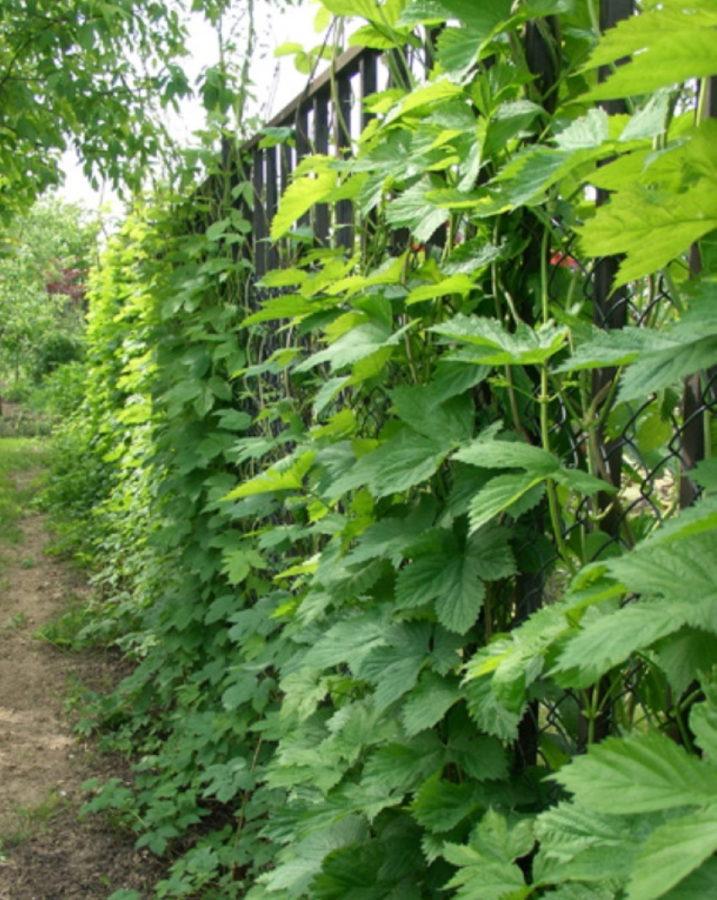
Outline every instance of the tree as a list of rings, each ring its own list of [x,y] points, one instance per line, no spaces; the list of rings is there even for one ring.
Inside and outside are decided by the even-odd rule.
[[[93,260],[99,221],[88,217],[80,207],[53,199],[38,202],[26,215],[19,215],[0,235],[0,376],[12,374],[17,382],[22,371],[42,374],[69,356],[76,355],[84,327],[84,285],[86,273]]]
[[[6,220],[18,210],[27,209],[43,189],[61,182],[60,156],[71,145],[76,149],[91,180],[106,177],[116,187],[137,187],[146,168],[167,146],[166,135],[157,113],[189,92],[188,81],[178,61],[185,53],[184,0],[111,0],[2,0],[0,25],[0,215]]]

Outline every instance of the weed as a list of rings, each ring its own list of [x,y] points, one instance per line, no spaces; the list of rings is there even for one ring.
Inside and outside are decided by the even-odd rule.
[[[18,630],[24,627],[27,623],[27,617],[23,611],[15,614],[2,626],[2,630],[5,631]]]
[[[16,473],[40,466],[44,461],[44,454],[38,442],[25,438],[0,438],[0,542],[16,544],[22,541],[22,533],[19,527],[19,521],[35,490],[35,485],[19,486],[14,477]]]
[[[46,799],[36,806],[19,806],[15,811],[19,823],[15,830],[0,837],[0,846],[9,849],[17,846],[32,838],[45,829],[60,809],[67,802],[61,791],[53,790],[48,795]]]
[[[68,608],[58,617],[47,622],[34,633],[34,637],[47,642],[60,649],[65,650],[77,651],[87,646],[87,642],[83,636],[83,632],[90,619],[90,614],[86,605],[75,598],[70,601]]]

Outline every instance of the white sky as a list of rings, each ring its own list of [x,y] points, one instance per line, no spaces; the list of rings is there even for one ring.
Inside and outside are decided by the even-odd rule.
[[[302,4],[279,11],[270,4],[257,3],[257,25],[260,47],[252,72],[256,97],[256,108],[251,111],[267,121],[303,89],[307,76],[298,73],[291,57],[274,57],[273,49],[287,42],[296,42],[310,49],[321,42],[322,36],[314,31],[314,19],[317,7],[311,0],[302,0]],[[119,202],[109,189],[96,193],[84,176],[75,151],[67,151],[62,159],[66,183],[57,192],[63,199],[81,203],[92,210],[104,203],[109,205],[114,213],[119,212]],[[216,34],[209,23],[200,14],[194,14],[190,25],[189,56],[183,63],[192,83],[205,67],[213,65],[217,61],[218,49]],[[179,116],[170,116],[169,126],[174,136],[184,144],[190,144],[192,133],[203,126],[204,116],[201,102],[195,99],[184,101]]]

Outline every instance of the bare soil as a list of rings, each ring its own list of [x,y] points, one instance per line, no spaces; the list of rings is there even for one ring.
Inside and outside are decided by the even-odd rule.
[[[80,574],[69,565],[44,554],[50,540],[43,516],[30,512],[21,523],[23,539],[19,544],[0,547],[3,563],[0,567],[0,900],[54,900],[58,898],[106,898],[118,889],[136,890],[142,898],[151,896],[150,886],[159,876],[159,864],[147,852],[134,850],[132,836],[121,832],[97,816],[79,820],[77,812],[85,798],[81,786],[90,776],[123,776],[117,762],[98,755],[89,743],[78,741],[72,731],[63,702],[69,686],[78,679],[89,685],[108,684],[117,678],[116,664],[108,655],[67,653],[36,636],[37,629],[66,610],[68,599],[81,597],[88,591]],[[25,489],[36,474],[30,471],[16,474],[18,489]]]

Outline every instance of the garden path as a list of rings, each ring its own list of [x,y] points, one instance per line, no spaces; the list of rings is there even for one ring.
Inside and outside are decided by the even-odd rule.
[[[65,707],[65,698],[81,683],[96,686],[112,681],[116,664],[105,655],[69,653],[38,636],[38,630],[67,610],[68,603],[79,601],[88,589],[80,573],[69,564],[46,554],[50,539],[44,517],[23,504],[26,511],[15,525],[15,541],[0,535],[0,900],[54,900],[58,898],[106,898],[117,889],[139,892],[128,896],[147,896],[143,889],[157,874],[157,868],[144,852],[134,851],[132,839],[97,818],[79,820],[76,813],[84,798],[81,785],[88,777],[117,773],[117,761],[100,757],[89,743],[74,737]],[[28,498],[39,473],[36,468],[9,473],[9,487],[19,497]],[[28,453],[36,446],[28,442]]]

